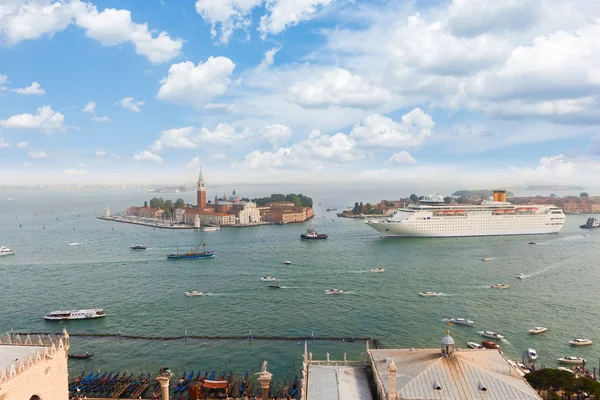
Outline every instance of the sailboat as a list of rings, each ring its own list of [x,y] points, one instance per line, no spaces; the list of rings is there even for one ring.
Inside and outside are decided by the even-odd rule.
[[[206,251],[206,245],[203,240],[194,250],[187,252],[181,254],[177,248],[177,252],[174,252],[167,255],[167,259],[198,259],[213,258],[215,255],[215,251]],[[203,245],[205,250],[202,252],[198,252],[198,249]]]

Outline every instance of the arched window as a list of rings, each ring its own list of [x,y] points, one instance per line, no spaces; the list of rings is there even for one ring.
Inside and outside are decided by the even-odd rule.
[[[34,396],[31,396],[30,400],[40,400],[42,399],[38,396],[36,395],[32,395]]]

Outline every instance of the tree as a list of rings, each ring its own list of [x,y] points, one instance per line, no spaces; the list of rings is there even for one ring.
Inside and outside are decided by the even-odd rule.
[[[366,203],[366,205],[365,206],[367,211],[370,212],[372,209],[372,205],[370,203]]]
[[[173,207],[173,204],[171,200],[166,200],[165,202],[164,200],[163,208],[167,211],[172,211]]]
[[[155,197],[150,200],[150,207],[155,208],[161,208],[161,210],[164,206],[164,200],[161,196],[160,198]]]
[[[451,204],[452,200],[453,199],[449,196],[445,197],[444,198],[444,203],[447,204]]]
[[[174,206],[174,208],[179,209],[184,208],[185,204],[185,201],[183,199],[179,198],[175,201]]]
[[[146,201],[144,201],[144,203],[143,207],[146,208],[148,207],[148,202]]]
[[[355,215],[359,215],[361,213],[361,209],[359,203],[357,202],[355,202],[355,207],[354,205],[353,212],[351,212]]]
[[[584,198],[588,198],[589,196],[589,194],[585,192],[581,192],[580,195],[580,197]]]
[[[555,198],[558,196],[556,194],[552,193],[550,195],[551,198]]]
[[[417,202],[419,198],[418,197],[416,194],[411,194],[410,196],[410,200],[414,202]]]
[[[461,197],[460,197],[455,201],[459,204],[465,204],[467,201],[467,197],[463,196]]]

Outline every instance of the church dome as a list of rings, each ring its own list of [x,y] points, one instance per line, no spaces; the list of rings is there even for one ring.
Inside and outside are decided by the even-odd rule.
[[[453,338],[448,334],[442,338],[442,345],[446,346],[451,345],[455,345],[455,342]]]

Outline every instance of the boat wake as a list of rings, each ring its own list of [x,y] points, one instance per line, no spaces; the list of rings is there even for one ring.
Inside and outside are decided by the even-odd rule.
[[[569,236],[562,238],[554,239],[546,242],[540,243],[536,242],[535,244],[544,246],[545,245],[550,245],[556,242],[565,242],[576,241],[584,239],[589,235],[586,234],[578,234],[580,235],[575,235]]]
[[[72,242],[67,244],[70,246],[76,246],[81,244],[77,242],[76,242]]]

